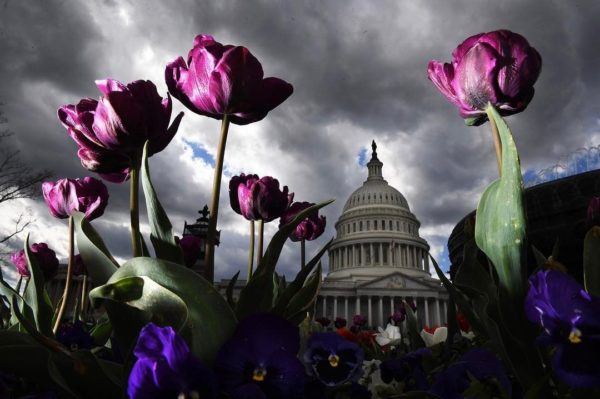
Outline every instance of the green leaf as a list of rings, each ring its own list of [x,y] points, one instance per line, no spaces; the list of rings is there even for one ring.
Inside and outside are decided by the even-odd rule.
[[[38,263],[29,246],[29,233],[25,240],[24,249],[29,267],[30,275],[30,280],[25,290],[23,298],[25,302],[29,305],[33,312],[33,317],[36,329],[45,336],[53,336],[51,323],[53,314],[52,306],[44,286],[45,282],[43,273]],[[13,303],[17,304],[16,297]]]
[[[107,318],[97,322],[90,332],[90,334],[94,341],[95,345],[100,346],[104,346],[109,339],[113,331],[111,321]]]
[[[322,270],[320,262],[314,273],[307,279],[306,283],[291,299],[285,309],[284,317],[296,324],[300,324],[306,316],[306,312],[314,305],[322,282]]]
[[[596,296],[600,296],[600,228],[594,227],[587,232],[584,241],[583,264],[585,288],[588,293]]]
[[[290,300],[304,285],[306,280],[312,271],[314,267],[318,264],[321,257],[326,252],[333,242],[333,238],[319,250],[319,251],[297,274],[294,280],[290,283],[282,294],[278,299],[273,309],[273,312],[279,314],[283,314],[285,308]]]
[[[243,318],[253,313],[270,311],[273,307],[274,303],[274,273],[277,262],[286,241],[297,225],[313,212],[335,201],[332,199],[327,201],[314,205],[297,214],[295,218],[289,223],[283,226],[276,232],[268,246],[252,278],[242,290],[236,308],[236,313],[239,319]]]
[[[166,260],[183,265],[183,255],[180,247],[176,244],[172,229],[172,225],[165,211],[159,201],[151,180],[148,162],[148,140],[144,146],[141,171],[142,171],[142,185],[147,209],[148,219],[151,229],[150,238],[155,250],[156,256],[161,259]]]
[[[234,310],[236,305],[235,301],[233,297],[233,290],[238,279],[240,272],[239,270],[230,280],[226,289],[226,293],[227,301],[231,308]]]
[[[411,350],[425,347],[425,343],[420,335],[420,331],[417,325],[417,319],[412,307],[403,300],[406,312],[406,318],[407,328],[411,345]]]
[[[501,285],[509,294],[514,304],[521,303],[525,286],[524,271],[521,264],[526,233],[526,221],[523,203],[523,184],[518,153],[509,128],[493,106],[489,105],[486,110],[491,121],[497,126],[502,146],[502,157],[501,178],[490,184],[481,197],[476,214],[475,237],[478,246],[490,259],[496,269]]]
[[[80,212],[76,212],[73,216],[78,250],[82,258],[88,272],[95,284],[100,285],[105,283],[119,267],[118,263],[114,259],[108,250],[102,239],[90,223],[86,219],[84,214]]]
[[[120,298],[117,300],[104,301],[116,334],[126,335],[135,332],[134,336],[128,336],[127,341],[135,340],[145,316],[150,316],[152,311],[156,311],[157,307],[140,297],[135,308],[128,305],[128,301],[135,300],[136,295],[144,294],[144,287],[150,281],[171,292],[183,301],[188,310],[188,321],[182,335],[187,338],[193,353],[209,364],[211,364],[217,352],[233,333],[236,325],[236,320],[232,310],[225,300],[211,284],[198,274],[177,264],[159,259],[138,257],[130,260],[121,266],[107,282],[108,287],[117,282],[128,285],[133,294],[124,289],[114,293],[113,298]],[[132,322],[131,317],[135,317],[138,326],[134,329],[128,327]],[[93,291],[100,292],[106,292],[107,288],[99,287]],[[168,321],[172,316],[162,315],[163,320]],[[144,286],[139,287],[143,279]]]

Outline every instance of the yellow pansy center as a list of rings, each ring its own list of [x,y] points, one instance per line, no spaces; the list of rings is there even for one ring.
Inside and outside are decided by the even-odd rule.
[[[255,368],[253,372],[252,379],[255,381],[260,382],[264,381],[265,378],[267,374],[267,372],[264,368],[260,367],[256,368]]]
[[[580,330],[576,328],[572,329],[568,338],[571,343],[576,344],[581,343],[581,336],[582,334]]]
[[[329,363],[331,366],[332,367],[336,368],[339,364],[339,358],[337,355],[333,354],[331,354],[328,358]]]

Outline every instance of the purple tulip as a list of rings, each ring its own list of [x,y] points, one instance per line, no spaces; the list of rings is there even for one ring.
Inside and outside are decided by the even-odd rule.
[[[47,243],[35,243],[31,245],[31,250],[32,254],[36,259],[46,281],[50,280],[55,275],[59,265],[59,262],[54,251],[48,247]],[[30,273],[26,255],[24,250],[17,251],[11,255],[11,260],[21,277],[30,278]]]
[[[303,240],[311,241],[319,237],[324,231],[326,224],[326,216],[318,216],[318,210],[312,213],[301,222],[290,235],[290,239],[295,242]],[[306,202],[295,202],[287,209],[281,217],[280,224],[280,228],[284,225],[290,223],[295,218],[297,214],[315,204]]]
[[[72,272],[74,276],[79,276],[85,273],[86,269],[81,255],[77,254],[74,259],[74,263]]]
[[[359,314],[355,315],[354,315],[352,320],[354,325],[359,326],[363,326],[367,324],[367,317]]]
[[[194,41],[194,47],[189,51],[187,64],[181,56],[166,66],[165,78],[170,93],[192,111],[199,114],[221,120],[225,114],[229,115],[229,119],[233,124],[244,125],[261,120],[273,109],[279,105],[293,93],[293,87],[289,83],[274,77],[264,78],[261,64],[245,47],[221,44],[208,35],[197,35]]]
[[[148,323],[140,332],[134,351],[137,360],[133,367],[129,376],[127,392],[131,399],[150,399],[188,397],[197,397],[211,399],[217,399],[216,379],[212,371],[193,355],[184,339],[177,335],[171,327],[159,327],[152,323]]]
[[[203,248],[204,242],[202,239],[193,235],[185,235],[180,239],[176,237],[176,241],[180,247],[182,251],[184,263],[187,267],[192,267],[200,257]]]
[[[319,323],[322,327],[326,328],[327,327],[331,324],[331,320],[326,317],[320,317],[322,318],[317,318],[315,321]]]
[[[337,317],[335,318],[334,325],[336,329],[338,329],[346,327],[347,323],[347,321],[345,318]]]
[[[92,220],[102,215],[107,205],[109,194],[106,186],[101,181],[91,177],[86,177],[83,179],[63,179],[59,180],[55,183],[51,182],[43,182],[42,187],[43,195],[51,214],[57,218],[67,218],[78,211],[83,212],[88,220]]]
[[[229,185],[230,195],[230,200],[233,210],[245,217],[248,220],[261,220],[268,222],[280,217],[286,210],[292,202],[294,194],[288,192],[288,187],[284,185],[283,190],[280,190],[278,180],[268,176],[258,179],[256,175],[242,175],[232,177]],[[237,190],[237,196],[234,194]]]
[[[586,223],[590,228],[594,226],[600,226],[600,196],[596,196],[591,199],[587,210],[587,214]]]
[[[97,86],[103,95],[98,101],[89,98],[81,100],[77,105],[64,105],[59,108],[58,117],[78,146],[78,155],[83,166],[88,170],[99,173],[104,179],[115,182],[122,182],[128,179],[131,167],[137,167],[133,162],[138,162],[145,142],[149,141],[149,156],[162,151],[171,140],[177,131],[183,113],[178,114],[169,127],[172,104],[170,95],[164,100],[158,93],[154,84],[150,81],[137,80],[126,85],[111,79],[95,81]]]
[[[406,316],[406,312],[404,308],[402,306],[400,310],[393,313],[391,317],[395,324],[400,323],[404,321]]]
[[[448,99],[459,108],[459,113],[468,125],[480,125],[488,119],[485,110],[488,102],[495,106],[500,114],[504,116],[524,111],[534,94],[533,85],[537,79],[541,70],[541,57],[523,36],[507,30],[500,30],[469,37],[454,50],[452,63],[444,63],[434,60],[430,61],[428,67],[428,77]]]
[[[587,293],[579,283],[565,273],[553,270],[541,270],[529,278],[530,286],[525,302],[525,311],[529,320],[543,327],[543,334],[537,341],[546,345],[553,345],[555,349],[552,355],[552,369],[559,379],[570,385],[578,387],[587,387],[600,386],[600,364],[596,356],[600,351],[600,297],[593,296]]]

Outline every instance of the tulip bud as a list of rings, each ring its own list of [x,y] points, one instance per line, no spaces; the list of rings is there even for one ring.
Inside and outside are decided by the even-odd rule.
[[[541,70],[541,58],[538,52],[520,35],[507,30],[500,30],[469,37],[454,50],[452,63],[443,63],[432,59],[428,66],[428,77],[449,101],[458,106],[460,114],[468,125],[480,125],[488,119],[485,110],[489,102],[496,107],[501,116],[505,116],[524,111],[534,94],[533,85],[537,79]]]
[[[51,182],[44,182],[42,185],[43,196],[51,214],[55,217],[60,218],[67,218],[78,211],[83,212],[88,220],[92,220],[102,215],[107,204],[109,195],[106,186],[101,181],[91,177],[86,177],[83,179],[63,179],[59,180],[55,183]]]
[[[591,199],[588,206],[586,222],[589,228],[596,226],[600,226],[600,196],[596,196]]]
[[[325,216],[319,216],[317,210],[303,220],[290,235],[290,239],[293,241],[298,241],[305,240],[309,241],[314,240],[320,236],[324,231],[326,224],[326,220]],[[305,202],[295,202],[289,207],[281,217],[280,224],[280,228],[284,225],[290,223],[296,216],[300,212],[314,205],[313,203]]]
[[[257,179],[256,175],[242,175],[233,177],[230,183],[230,199],[232,208],[243,216],[248,220],[261,220],[268,222],[280,217],[289,206],[293,199],[293,193],[288,193],[288,187],[284,185],[283,190],[279,190],[279,184],[278,180],[268,176]],[[237,199],[235,195],[235,189],[237,185]]]

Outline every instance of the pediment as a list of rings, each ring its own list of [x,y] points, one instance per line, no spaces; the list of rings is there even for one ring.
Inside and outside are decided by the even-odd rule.
[[[439,289],[438,287],[434,287],[431,283],[419,279],[414,277],[408,276],[400,272],[395,272],[358,285],[357,288],[378,289],[396,289],[419,290],[426,290]]]

